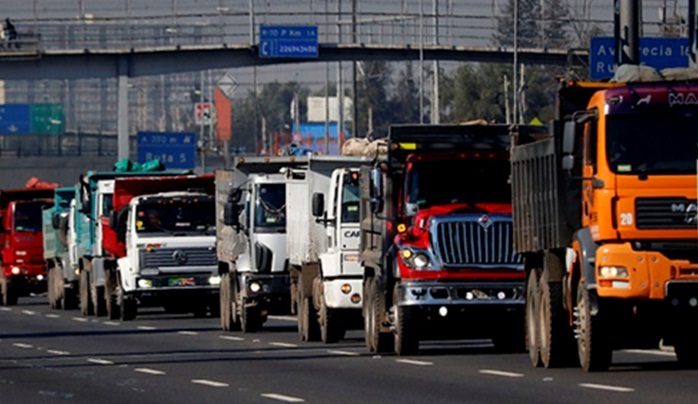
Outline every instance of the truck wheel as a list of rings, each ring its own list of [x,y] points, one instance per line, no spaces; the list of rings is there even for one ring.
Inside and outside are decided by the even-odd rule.
[[[320,317],[320,336],[323,343],[336,343],[344,337],[346,331],[342,323],[342,319],[337,310],[333,309],[327,307],[324,297],[320,298],[322,303]]]
[[[223,331],[232,331],[232,299],[230,275],[228,272],[221,275],[221,282],[219,288],[220,324]]]
[[[608,369],[612,361],[612,350],[608,336],[605,330],[602,311],[600,309],[596,315],[592,315],[590,306],[589,291],[586,289],[582,279],[580,279],[577,289],[575,313],[575,332],[577,339],[577,347],[580,365],[586,372],[603,371]]]
[[[302,275],[298,277],[297,291],[297,304],[298,314],[297,318],[299,337],[301,341],[308,342],[320,340],[320,329],[317,314],[313,304],[312,296],[305,296],[304,291],[305,290]]]
[[[79,285],[75,282],[71,282],[67,288],[64,285],[63,310],[73,310],[77,308],[79,304],[79,298],[78,293]]]
[[[107,316],[110,320],[114,320],[119,319],[120,315],[120,309],[118,303],[117,289],[115,277],[115,274],[108,274],[105,280],[105,308]]]
[[[254,306],[248,306],[247,302],[243,299],[242,306],[240,322],[241,330],[244,333],[252,333],[256,332],[260,330],[262,326],[262,318],[258,308]]]
[[[372,296],[372,278],[366,278],[363,282],[363,291],[362,314],[364,322],[364,335],[365,345],[369,352],[375,352],[375,345],[373,345],[373,339],[372,337],[375,331],[373,326],[375,324],[371,321],[370,312],[370,299],[367,297]]]
[[[544,270],[539,280],[540,302],[538,313],[539,317],[539,344],[541,361],[545,369],[570,365],[574,360],[574,342],[572,330],[569,324],[568,316],[563,307],[562,282],[548,282],[548,272]]]
[[[417,323],[417,317],[414,308],[394,305],[395,320],[394,341],[394,351],[398,356],[411,355],[416,355],[419,351],[419,339],[418,332],[420,328]]]
[[[370,342],[371,345],[376,353],[383,353],[393,351],[393,334],[380,331],[381,327],[382,318],[385,311],[385,300],[381,285],[380,285],[375,277],[372,279],[370,288],[371,295],[365,297],[371,300],[368,305],[368,314],[371,330],[371,334],[366,337],[371,339]]]
[[[698,348],[696,344],[697,339],[695,330],[689,330],[683,329],[681,335],[677,335],[674,343],[675,353],[678,361],[681,367],[687,369],[698,369]]]
[[[58,270],[55,266],[51,266],[48,270],[48,276],[47,295],[51,309],[58,310],[62,308],[62,303],[60,297],[59,290],[62,286],[58,283]]]
[[[130,321],[134,320],[137,316],[137,302],[134,297],[125,295],[122,292],[121,297],[119,304],[120,310],[120,317],[121,321]]]
[[[90,296],[90,289],[89,272],[84,270],[80,270],[79,281],[79,298],[81,311],[83,316],[88,316],[92,315],[94,311],[93,309],[92,300]]]
[[[98,286],[91,282],[90,287],[90,295],[92,300],[93,312],[94,316],[100,317],[107,315],[106,309],[105,286]]]
[[[18,297],[16,292],[15,287],[11,281],[5,277],[0,278],[0,285],[2,296],[2,306],[12,306],[17,304]]]
[[[534,367],[538,367],[542,366],[540,355],[539,335],[540,331],[538,328],[541,323],[539,318],[540,310],[540,292],[538,286],[539,282],[537,269],[533,269],[529,271],[526,282],[525,320],[525,338],[526,348],[529,354],[529,357]]]

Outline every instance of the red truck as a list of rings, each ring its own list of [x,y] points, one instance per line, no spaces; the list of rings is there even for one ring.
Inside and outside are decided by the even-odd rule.
[[[0,242],[2,265],[2,271],[0,282],[1,303],[6,306],[15,305],[19,296],[26,296],[30,293],[41,293],[46,291],[47,272],[43,254],[42,219],[42,209],[52,204],[52,198],[57,184],[46,183],[32,178],[25,188],[5,190],[0,190]]]
[[[361,197],[360,261],[364,269],[364,297],[363,310],[366,344],[370,351],[394,351],[399,355],[418,353],[420,340],[463,337],[470,338],[492,338],[497,350],[523,350],[524,278],[522,258],[513,251],[511,228],[511,198],[509,182],[509,125],[483,123],[467,125],[392,125],[387,142],[387,154],[378,156],[370,166],[364,166],[360,177]]]

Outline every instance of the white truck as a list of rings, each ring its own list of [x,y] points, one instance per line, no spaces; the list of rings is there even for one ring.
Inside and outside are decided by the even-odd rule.
[[[227,331],[240,329],[246,333],[259,331],[269,314],[290,314],[288,262],[286,256],[287,229],[286,222],[287,211],[286,204],[285,177],[281,172],[283,168],[296,166],[304,161],[304,157],[237,157],[232,170],[219,170],[215,172],[216,192],[216,217],[218,266],[221,279],[220,288],[220,304],[221,328]]]
[[[108,226],[104,226],[104,249],[117,259],[115,268],[110,267],[106,273],[106,297],[109,301],[107,306],[118,307],[121,320],[131,320],[136,317],[138,307],[163,306],[167,312],[192,312],[197,316],[205,316],[209,308],[215,317],[218,313],[218,296],[219,278],[217,268],[215,248],[215,212],[212,175],[194,176],[183,176],[121,178],[114,180],[113,209]],[[113,230],[115,238],[109,237]]]
[[[347,329],[362,328],[362,270],[358,258],[359,236],[359,205],[360,201],[359,182],[359,166],[370,162],[370,157],[348,156],[317,156],[310,154],[307,158],[307,164],[297,168],[286,169],[287,230],[288,234],[287,251],[290,267],[292,299],[295,303],[298,320],[299,339],[306,341],[321,339],[324,343],[333,343],[343,338]]]

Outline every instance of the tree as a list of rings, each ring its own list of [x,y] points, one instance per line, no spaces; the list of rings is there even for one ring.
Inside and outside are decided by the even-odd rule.
[[[505,66],[492,64],[464,64],[457,69],[454,76],[453,118],[455,122],[463,122],[475,119],[484,119],[489,121],[506,122],[505,109],[505,95],[503,91],[503,78]]]
[[[405,69],[400,71],[395,88],[395,93],[391,100],[393,115],[393,121],[396,123],[417,123],[420,121],[419,116],[419,89],[415,80],[415,75],[413,69],[413,63],[409,61],[405,64]]]
[[[380,137],[386,136],[389,125],[393,117],[389,100],[389,95],[392,83],[391,76],[391,66],[385,61],[360,62],[357,104],[358,116],[366,119],[357,120],[357,135],[365,134]]]

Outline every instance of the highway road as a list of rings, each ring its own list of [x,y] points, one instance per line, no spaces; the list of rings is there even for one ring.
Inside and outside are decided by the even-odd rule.
[[[273,317],[259,333],[222,332],[217,318],[195,318],[189,315],[171,315],[157,310],[141,311],[136,321],[123,323],[95,317],[82,317],[78,311],[51,311],[44,297],[20,298],[19,306],[0,307],[0,403],[196,403],[264,403],[287,402],[331,403],[695,403],[698,395],[697,371],[680,369],[672,352],[665,350],[615,352],[613,365],[609,372],[588,374],[577,368],[553,369],[532,368],[526,354],[498,354],[487,340],[426,342],[419,356],[374,355],[365,350],[361,331],[348,332],[346,341],[332,345],[299,342],[293,317]]]

